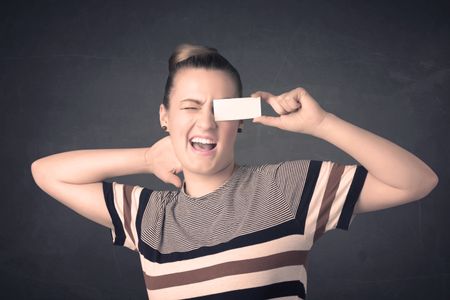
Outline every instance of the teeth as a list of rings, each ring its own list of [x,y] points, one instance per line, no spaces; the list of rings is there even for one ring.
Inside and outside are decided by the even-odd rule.
[[[195,137],[192,140],[191,138],[191,142],[195,143],[208,144],[214,144],[216,143],[212,140],[203,138]]]

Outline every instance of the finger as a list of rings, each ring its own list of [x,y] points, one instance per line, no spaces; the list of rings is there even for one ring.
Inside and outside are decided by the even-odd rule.
[[[279,117],[263,116],[255,118],[253,120],[254,123],[259,123],[264,125],[269,126],[280,128],[281,122]]]
[[[179,166],[177,167],[176,167],[170,170],[170,173],[174,174],[178,174],[182,172],[182,168],[183,167]]]
[[[282,115],[286,114],[289,112],[281,105],[280,100],[280,96],[274,96],[265,100],[273,109],[277,114]]]
[[[287,101],[289,106],[293,109],[299,109],[302,105],[301,98],[297,96],[299,95],[296,95],[292,96],[286,97],[286,101]]]
[[[271,98],[274,99],[269,101],[271,102],[268,102],[276,113],[280,115],[283,115],[288,113],[288,110],[284,107],[281,104],[276,98]]]
[[[279,98],[281,95],[280,96],[276,96],[268,92],[260,91],[254,93],[250,96],[255,97],[261,97],[261,99],[270,105],[276,113],[280,115],[287,114],[288,112],[281,106],[279,102]]]
[[[293,97],[286,96],[280,101],[280,105],[288,112],[292,112],[296,111],[301,107],[301,103],[297,99]]]
[[[274,97],[275,97],[274,95],[268,92],[262,91],[258,91],[253,93],[252,92],[251,97],[260,97],[264,100],[267,101],[269,98]]]
[[[175,186],[178,188],[182,187],[181,186],[181,179],[177,176],[175,174],[169,173],[166,178],[166,182]]]
[[[283,109],[286,113],[286,114],[291,112],[291,110],[289,106],[284,98],[280,98],[278,101],[279,104]]]

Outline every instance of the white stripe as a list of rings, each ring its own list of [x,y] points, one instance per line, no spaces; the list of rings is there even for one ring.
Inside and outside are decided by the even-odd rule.
[[[318,217],[328,181],[329,177],[332,167],[332,163],[327,161],[322,161],[321,167],[313,194],[311,199],[307,216],[305,224],[305,234],[308,234],[312,241],[316,230]]]

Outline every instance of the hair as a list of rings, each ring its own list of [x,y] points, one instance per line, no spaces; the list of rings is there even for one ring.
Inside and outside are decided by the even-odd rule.
[[[189,68],[202,68],[216,70],[221,70],[227,72],[232,78],[236,85],[238,93],[238,97],[242,97],[242,83],[238,71],[232,66],[230,62],[226,59],[214,48],[205,46],[188,44],[179,44],[169,58],[169,74],[166,82],[163,101],[164,107],[169,108],[169,97],[175,76],[180,69]]]

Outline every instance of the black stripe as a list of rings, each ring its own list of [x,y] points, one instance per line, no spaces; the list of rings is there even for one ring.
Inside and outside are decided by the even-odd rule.
[[[299,207],[296,214],[296,218],[299,223],[301,233],[304,233],[305,224],[308,213],[310,203],[313,195],[320,171],[321,166],[323,161],[311,160],[308,168],[308,172],[306,178],[300,202]]]
[[[149,189],[145,188],[143,188],[140,194],[139,201],[139,206],[136,214],[136,218],[135,223],[137,232],[138,240],[138,248],[140,248],[141,240],[141,227],[143,215],[148,203],[150,196],[153,191]]]
[[[260,287],[245,289],[238,290],[226,292],[193,298],[188,299],[212,299],[210,300],[217,299],[264,299],[280,297],[293,296],[297,296],[301,298],[301,299],[305,299],[305,292],[304,285],[299,281],[289,281],[285,282],[277,283]]]
[[[196,258],[214,254],[224,251],[243,247],[257,244],[273,240],[279,238],[295,234],[303,234],[299,229],[297,221],[293,219],[291,220],[270,228],[238,237],[224,243],[207,247],[203,247],[193,250],[185,252],[176,252],[164,254],[153,248],[148,245],[139,238],[139,252],[148,260],[159,263],[165,263]],[[141,236],[139,227],[138,226],[139,233],[139,237]]]
[[[346,199],[336,228],[348,230],[351,218],[353,213],[354,207],[358,199],[366,178],[367,174],[367,170],[363,165],[358,165],[356,170],[348,193]]]
[[[114,228],[115,236],[113,243],[115,245],[123,246],[126,238],[124,230],[123,225],[115,208],[114,199],[114,195],[112,185],[112,183],[102,181],[103,185],[103,193],[107,208],[111,217]]]

